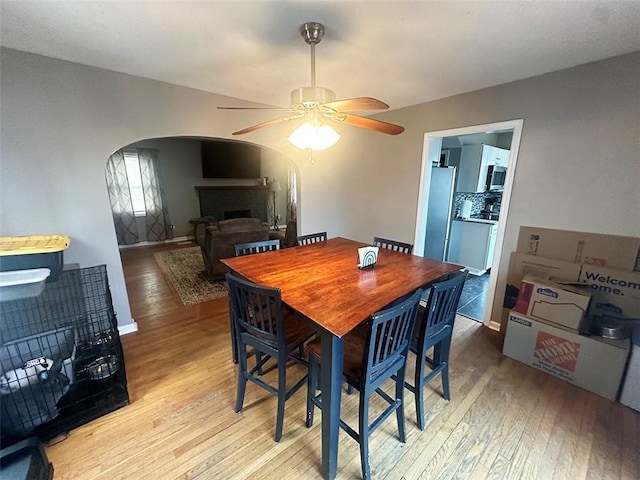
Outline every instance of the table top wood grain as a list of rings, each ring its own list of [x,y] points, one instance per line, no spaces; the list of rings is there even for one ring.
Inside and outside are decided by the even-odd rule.
[[[253,255],[223,259],[222,263],[252,282],[281,289],[283,301],[296,310],[336,336],[342,337],[374,313],[398,298],[455,271],[460,270],[462,266],[416,256],[380,249],[377,263],[372,270],[357,269],[358,257],[357,249],[368,244],[338,237],[322,242]]]

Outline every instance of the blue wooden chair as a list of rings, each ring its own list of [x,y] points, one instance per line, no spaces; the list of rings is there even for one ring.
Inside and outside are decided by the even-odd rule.
[[[280,240],[276,239],[274,240],[270,240],[251,242],[239,244],[234,245],[235,251],[235,256],[242,256],[252,254],[260,253],[269,251],[280,250]]]
[[[306,245],[316,243],[327,240],[327,232],[320,232],[316,233],[299,236],[297,238],[297,245]]]
[[[404,400],[404,379],[409,346],[422,290],[418,290],[407,299],[390,308],[373,314],[370,320],[345,337],[343,372],[346,383],[360,392],[359,403],[359,427],[357,432],[341,419],[340,427],[360,444],[361,466],[364,479],[371,479],[369,462],[368,443],[369,436],[387,417],[396,412],[399,440],[405,443]],[[308,344],[309,358],[309,373],[307,399],[307,427],[311,427],[313,423],[314,406],[322,408],[321,394],[315,396],[318,386],[321,352],[320,340],[316,339]],[[379,417],[369,424],[369,400],[372,393],[376,393],[386,401],[389,405]],[[381,385],[390,378],[395,379],[395,392],[393,397],[381,389]]]
[[[279,250],[280,246],[279,240],[267,240],[265,241],[260,241],[244,243],[234,245],[235,252],[235,256],[242,256],[252,254],[260,253],[268,251]],[[230,316],[230,325],[232,344],[232,351],[233,361],[236,365],[238,362],[237,348],[234,323],[231,314],[231,308],[229,308]],[[262,373],[261,369],[259,373]]]
[[[413,244],[406,243],[393,240],[386,239],[379,237],[374,237],[373,242],[373,246],[377,246],[383,248],[394,251],[397,251],[401,253],[412,254],[413,248]]]
[[[304,343],[315,335],[315,331],[284,309],[279,289],[256,285],[227,273],[225,278],[228,284],[230,301],[235,328],[239,366],[237,393],[235,411],[240,412],[243,406],[247,381],[253,382],[278,398],[275,437],[277,443],[282,436],[285,402],[306,382],[306,374],[287,391],[286,366],[290,358],[306,365],[307,363],[302,356]],[[277,361],[278,379],[277,387],[268,384],[259,377],[262,367],[271,357]],[[257,365],[249,370],[247,346],[256,350]]]
[[[440,373],[442,379],[443,397],[450,401],[449,378],[449,356],[455,317],[463,287],[467,277],[467,271],[462,271],[454,274],[447,279],[433,284],[426,296],[426,307],[420,307],[410,348],[416,355],[416,363],[414,385],[405,382],[405,387],[415,394],[415,401],[418,427],[423,431],[425,427],[424,408],[424,386]],[[432,357],[427,356],[427,352],[433,347]]]

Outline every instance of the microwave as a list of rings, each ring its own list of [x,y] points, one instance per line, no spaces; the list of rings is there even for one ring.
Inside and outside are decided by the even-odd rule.
[[[507,168],[505,167],[494,165],[490,165],[488,169],[486,184],[486,191],[503,191],[506,179]]]

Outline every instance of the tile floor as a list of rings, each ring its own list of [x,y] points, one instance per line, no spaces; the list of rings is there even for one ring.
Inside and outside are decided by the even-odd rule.
[[[482,323],[484,311],[489,278],[489,272],[479,276],[469,274],[462,292],[458,308],[457,313]]]

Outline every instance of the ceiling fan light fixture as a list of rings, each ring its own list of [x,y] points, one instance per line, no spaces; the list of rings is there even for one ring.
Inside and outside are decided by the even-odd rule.
[[[329,125],[313,125],[309,123],[305,123],[299,127],[286,139],[295,146],[303,150],[308,149],[315,151],[319,151],[324,150],[334,145],[340,140],[341,136]]]

